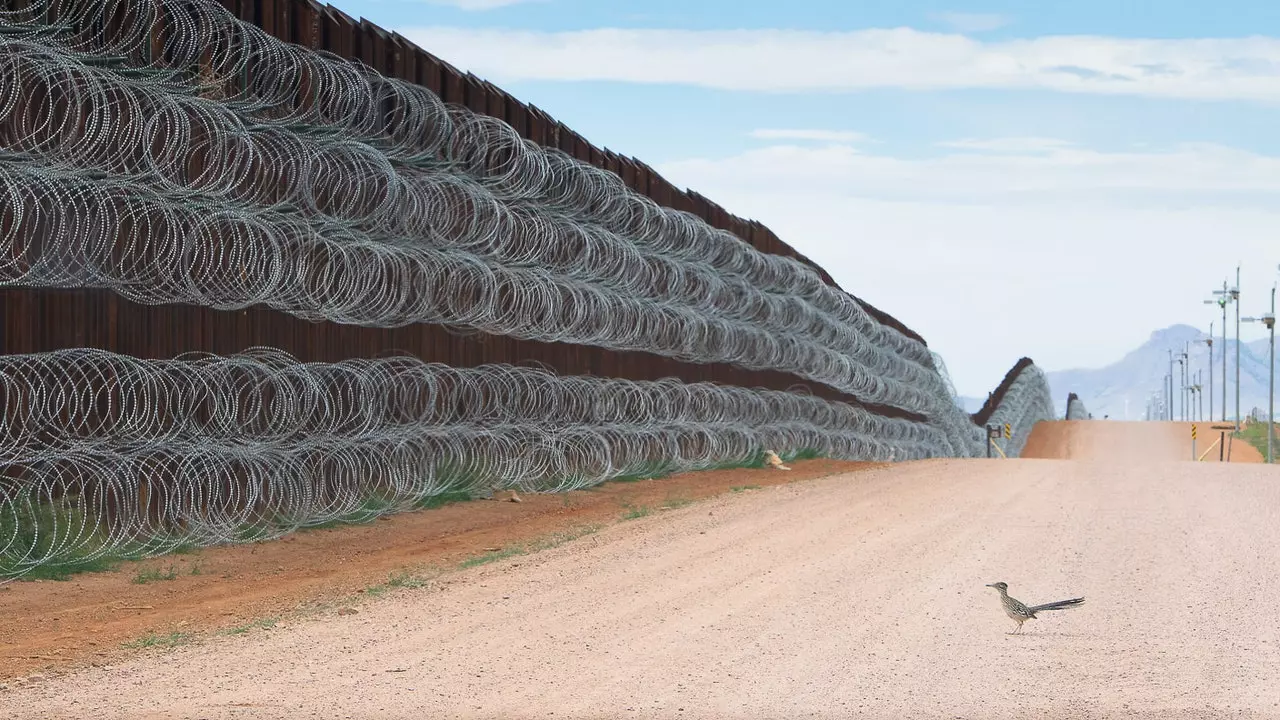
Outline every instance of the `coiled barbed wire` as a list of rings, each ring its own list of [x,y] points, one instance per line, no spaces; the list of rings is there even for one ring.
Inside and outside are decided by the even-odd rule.
[[[627,188],[615,174],[520,138],[513,128],[499,120],[446,104],[425,88],[381,76],[366,67],[277,40],[212,3],[158,2],[163,11],[152,13],[150,1],[120,0],[102,3],[53,2],[69,25],[100,28],[104,17],[113,17],[119,30],[108,38],[77,36],[60,38],[70,47],[90,48],[100,40],[112,43],[107,49],[148,67],[148,80],[161,86],[190,82],[190,68],[203,68],[200,78],[252,78],[242,86],[229,81],[217,86],[228,108],[294,124],[319,125],[379,149],[391,160],[404,163],[436,158],[481,181],[501,198],[530,202],[544,209],[553,208],[617,233],[666,256],[707,263],[721,274],[741,277],[767,291],[804,298],[816,307],[852,324],[878,346],[886,345],[902,357],[923,364],[928,358],[923,345],[875,321],[848,295],[824,284],[813,269],[793,259],[760,253],[730,233],[714,229],[691,214],[664,208]],[[138,51],[152,31],[152,21],[165,28],[165,48],[153,58]],[[253,73],[250,68],[272,67],[272,71]],[[118,22],[121,11],[135,22]],[[298,93],[298,87],[310,87],[312,93]],[[390,108],[380,115],[375,108]]]
[[[938,445],[937,431],[922,423],[874,415],[857,407],[795,393],[711,384],[558,376],[540,369],[501,365],[462,369],[401,357],[304,364],[277,350],[258,348],[235,356],[191,355],[169,360],[144,360],[88,348],[0,358],[0,575],[15,575],[36,566],[88,561],[103,555],[143,556],[190,544],[206,545],[280,536],[300,527],[409,509],[447,492],[475,494],[502,488],[564,492],[636,472],[674,472],[750,460],[769,448],[783,455],[809,449],[828,457],[877,460],[927,458]]]
[[[1010,457],[1017,457],[1025,446],[1027,440],[1036,422],[1054,419],[1054,409],[1047,378],[1039,367],[1032,364],[1022,370],[1010,385],[1006,394],[993,413],[989,422],[999,425],[1010,423],[1013,433],[1003,451]],[[976,434],[980,445],[984,433],[979,429]]]
[[[615,175],[523,140],[505,123],[445,104],[422,88],[381,77],[366,68],[283,43],[213,7],[180,3],[155,16],[127,2],[80,6],[73,2],[58,4],[60,18],[80,27],[103,25],[88,20],[116,13],[112,24],[123,28],[117,11],[135,9],[133,30],[112,36],[117,42],[133,33],[151,32],[150,21],[170,22],[172,34],[197,33],[204,43],[176,42],[153,60],[145,53],[153,95],[167,93],[191,79],[163,68],[202,68],[202,79],[235,76],[252,67],[271,67],[275,85],[248,71],[249,82],[218,87],[228,108],[261,121],[313,122],[386,153],[365,152],[357,142],[347,143],[358,163],[323,163],[323,167],[352,168],[386,176],[387,161],[441,162],[475,179],[517,208],[549,208],[627,235],[633,245],[713,268],[723,276],[744,278],[774,293],[792,293],[785,301],[807,313],[806,323],[793,323],[785,313],[762,317],[752,360],[737,354],[710,355],[711,360],[734,362],[756,369],[784,369],[806,378],[831,383],[867,401],[896,406],[929,416],[942,427],[953,452],[964,454],[966,419],[942,398],[924,346],[873,321],[852,298],[823,284],[813,270],[795,261],[761,254],[729,233],[714,230],[692,215],[663,209],[627,189]],[[158,117],[178,126],[178,138],[210,135],[211,120],[229,116],[213,108],[191,118],[180,112],[132,112],[131,117]],[[706,336],[700,318],[693,318],[694,332],[682,329],[666,332],[666,343],[643,343],[643,349],[662,348],[672,357],[694,362],[708,362],[705,343],[689,352],[670,352],[671,342]],[[854,328],[841,347],[814,347],[809,338],[831,337],[830,327],[822,328],[821,313],[833,314]],[[122,88],[78,68],[73,82],[62,81],[57,87],[112,87],[110,94],[81,92],[76,97],[129,96]],[[384,201],[396,194],[396,183],[361,182]],[[64,78],[73,62],[63,54],[60,67],[33,73],[38,77]],[[464,220],[472,227],[481,203],[461,203]],[[699,287],[686,276],[681,284],[672,277],[659,288]],[[395,137],[408,142],[411,137],[432,139],[427,145],[388,144]],[[196,47],[212,49],[209,59],[182,55]],[[784,365],[775,359],[779,342],[792,352]],[[601,307],[596,303],[573,309],[578,319]],[[360,193],[334,191],[329,198],[362,197]],[[405,123],[418,129],[414,134],[395,136]],[[474,284],[466,289],[471,297],[487,298]],[[526,288],[506,292],[506,297],[530,296]],[[257,171],[254,176],[275,180],[279,173]],[[380,116],[371,109],[391,104],[392,110]],[[203,156],[236,157],[236,153],[206,152]],[[711,342],[720,342],[720,327],[712,327]],[[648,326],[660,317],[667,321],[669,312],[653,313]],[[313,93],[296,93],[304,80]],[[155,145],[156,131],[141,134]],[[121,68],[111,70],[124,78],[132,75]],[[788,335],[793,328],[803,328],[808,334]],[[120,46],[126,55],[141,46]],[[553,247],[558,243],[533,243],[532,247]],[[327,204],[349,213],[351,206]],[[717,322],[728,313],[717,307]],[[319,210],[322,202],[303,203]],[[356,172],[361,181],[373,177]],[[748,301],[730,307],[751,307]]]
[[[445,104],[430,90],[381,75],[362,65],[286,43],[237,18],[215,3],[180,0],[52,0],[3,15],[14,36],[85,53],[92,64],[109,67],[109,72],[170,95],[195,88],[220,97],[232,115],[322,127],[380,152],[365,152],[353,167],[384,172],[388,162],[441,161],[476,179],[502,199],[549,208],[623,234],[638,247],[656,248],[661,255],[707,263],[722,275],[741,277],[766,290],[807,300],[820,311],[834,312],[869,338],[871,350],[887,345],[897,354],[896,362],[873,368],[891,376],[904,359],[926,365],[928,353],[924,346],[873,321],[850,297],[822,283],[814,270],[792,259],[760,253],[729,233],[711,228],[695,216],[661,207],[625,187],[617,175],[525,140],[503,121]],[[155,115],[185,126],[182,112]],[[58,26],[42,26],[48,10],[55,10]],[[361,186],[388,189],[388,197],[393,185],[367,182]],[[60,86],[84,88],[84,73],[74,74],[80,82]],[[360,197],[361,193],[332,192],[329,197]],[[74,62],[64,52],[57,58],[64,66]],[[100,62],[105,51],[117,55],[110,62]],[[155,128],[168,125],[153,123],[149,139],[155,142]],[[227,153],[209,152],[204,157],[225,158]],[[157,38],[163,47],[152,53]]]
[[[0,158],[0,212],[14,219],[1,238],[0,285],[106,288],[142,304],[196,303],[220,309],[238,309],[261,303],[306,319],[385,327],[429,321],[529,339],[582,343],[622,350],[644,350],[691,362],[729,362],[755,369],[780,369],[839,388],[868,401],[925,413],[938,405],[936,393],[855,362],[855,356],[715,313],[578,280],[544,264],[503,263],[461,250],[427,245],[397,246],[372,239],[360,231],[272,210],[256,210],[155,193],[121,180]]]
[[[548,214],[538,206],[508,208],[478,183],[437,170],[398,169],[368,146],[356,142],[313,139],[272,128],[252,128],[230,111],[208,100],[150,91],[147,87],[36,46],[0,41],[0,66],[20,81],[13,86],[22,101],[2,102],[0,106],[23,109],[0,117],[12,136],[6,144],[44,159],[126,176],[163,193],[198,193],[283,209],[293,208],[366,231],[360,237],[395,245],[420,244],[465,250],[507,265],[535,265],[559,270],[578,280],[756,325],[790,342],[814,346],[866,365],[867,374],[925,387],[933,381],[931,369],[902,361],[891,353],[863,340],[858,332],[795,298],[766,293],[735,277],[717,274],[710,266],[655,254],[606,230]],[[77,88],[71,104],[53,88]],[[193,154],[200,165],[213,165],[192,173]],[[868,402],[889,402],[888,397],[869,397]]]
[[[1092,418],[1083,403],[1075,393],[1070,393],[1068,399],[1065,415],[1065,420],[1086,420]]]

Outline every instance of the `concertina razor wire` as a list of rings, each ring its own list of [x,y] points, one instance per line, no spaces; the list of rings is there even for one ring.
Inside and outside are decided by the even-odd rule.
[[[1084,403],[1073,393],[1069,396],[1065,416],[1065,420],[1085,420],[1090,419],[1090,415]]]
[[[851,296],[825,284],[813,269],[796,260],[759,252],[732,234],[629,190],[617,175],[526,140],[502,121],[447,104],[426,88],[379,75],[364,66],[277,40],[212,3],[177,0],[48,0],[59,22],[43,25],[41,9],[0,14],[0,210],[3,287],[103,287],[142,304],[192,303],[229,311],[261,303],[305,319],[385,328],[430,321],[465,331],[651,352],[693,363],[719,362],[785,372],[844,391],[862,400],[925,415],[910,433],[844,441],[840,423],[811,421],[804,436],[833,456],[856,459],[975,456],[983,452],[984,434],[958,406],[944,368],[923,344],[873,319]],[[491,469],[514,486],[536,477],[609,478],[615,451],[635,462],[631,444],[597,458],[569,453],[582,463],[496,460]],[[1042,374],[1034,368],[1016,381],[995,414],[1011,419],[1023,439],[1049,398]],[[15,467],[54,448],[101,470],[105,467],[72,447],[23,442]],[[746,424],[741,401],[722,399],[721,423]],[[283,463],[304,476],[330,444],[316,440],[304,464]],[[67,355],[24,356],[24,361],[51,370]],[[173,392],[140,392],[135,402],[176,402]],[[109,376],[89,374],[82,392],[102,393]],[[55,464],[57,477],[88,477],[68,460]],[[836,418],[857,408],[808,398]],[[634,432],[663,419],[629,415]],[[689,467],[678,453],[658,456],[675,468]],[[195,371],[171,375],[196,384],[207,382]],[[728,459],[743,449],[731,443],[716,447]],[[250,472],[225,457],[211,466]],[[157,363],[112,356],[135,369]],[[719,388],[737,398],[762,391]],[[355,435],[351,453],[375,439]],[[172,459],[143,466],[190,467]],[[148,44],[153,36],[164,40],[153,58]],[[539,438],[553,426],[529,422]],[[52,497],[46,477],[37,496]],[[301,493],[300,481],[280,481]]]
[[[785,459],[807,450],[823,456],[885,461],[930,457],[940,438],[927,424],[872,414],[860,408],[797,393],[678,381],[635,381],[585,376],[561,376],[539,369],[498,364],[461,369],[404,357],[303,364],[283,352],[261,347],[234,356],[193,354],[170,360],[143,360],[99,350],[79,349],[0,357],[0,389],[5,403],[0,442],[0,574],[19,574],[35,566],[88,561],[100,556],[140,557],[185,546],[261,540],[336,520],[357,521],[416,506],[447,493],[482,495],[500,489],[561,493],[628,475],[649,475],[755,462],[766,447]]]

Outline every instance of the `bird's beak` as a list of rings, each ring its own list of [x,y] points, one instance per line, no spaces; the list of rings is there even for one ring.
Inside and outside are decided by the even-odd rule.
[[[993,587],[995,586],[994,583],[990,583],[985,585],[987,587]]]

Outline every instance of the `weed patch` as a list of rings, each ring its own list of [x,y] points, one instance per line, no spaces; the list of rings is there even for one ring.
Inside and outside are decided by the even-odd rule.
[[[1264,421],[1251,423],[1238,433],[1235,434],[1236,438],[1244,440],[1258,450],[1265,462],[1267,450],[1267,429],[1268,423]],[[1278,430],[1276,436],[1276,440],[1280,442],[1280,430]]]
[[[125,559],[121,553],[101,553],[101,548],[108,546],[107,537],[86,517],[77,496],[67,496],[55,502],[36,505],[12,501],[0,503],[0,577],[20,575],[23,580],[49,580],[64,581],[78,573],[112,571]],[[56,560],[32,566],[31,560],[50,557]]]
[[[177,578],[178,572],[174,566],[170,565],[167,571],[161,571],[156,568],[142,568],[138,570],[131,582],[134,584],[144,584],[155,581],[173,580]]]
[[[594,533],[600,529],[599,525],[592,524],[580,526],[567,531],[546,536],[526,545],[515,545],[489,552],[464,560],[457,566],[461,569],[470,568],[501,560],[537,552],[553,548]]]
[[[460,568],[468,568],[482,565],[516,556],[525,554],[525,550],[520,547],[510,547],[495,551],[490,551],[483,554],[468,558],[459,563]]]
[[[390,590],[398,588],[405,588],[414,589],[427,587],[430,581],[425,578],[419,577],[406,570],[402,570],[391,574],[387,582],[367,588],[364,594],[376,597],[381,595]]]
[[[622,520],[631,520],[645,517],[651,514],[652,510],[647,506],[628,506],[627,512],[623,513]]]
[[[170,648],[190,642],[192,638],[188,633],[174,632],[163,635],[159,635],[153,632],[143,637],[131,642],[124,643],[123,647],[130,649],[136,649],[154,647]]]

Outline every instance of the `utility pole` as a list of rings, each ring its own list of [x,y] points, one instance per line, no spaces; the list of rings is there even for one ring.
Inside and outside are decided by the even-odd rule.
[[[1235,287],[1232,292],[1232,299],[1235,305],[1236,315],[1237,344],[1236,347],[1236,378],[1235,393],[1236,397],[1235,406],[1236,411],[1235,418],[1236,432],[1240,430],[1241,423],[1240,404],[1240,316],[1239,309],[1240,283],[1240,266],[1238,263],[1237,270],[1237,281]]]
[[[1173,400],[1173,367],[1174,363],[1172,350],[1168,348],[1169,360],[1168,387],[1167,397],[1168,402],[1167,415],[1170,422],[1174,421]]]
[[[1186,370],[1185,353],[1180,353],[1175,356],[1179,366],[1179,417],[1182,422],[1186,422],[1188,418],[1186,378],[1185,376]]]
[[[1269,312],[1260,317],[1251,317],[1241,318],[1246,322],[1262,322],[1267,328],[1269,332],[1269,390],[1267,443],[1267,463],[1274,463],[1274,367],[1275,363],[1274,350],[1275,299],[1276,288],[1274,284],[1271,293],[1271,303]]]
[[[1197,370],[1196,391],[1198,402],[1198,406],[1197,417],[1199,421],[1203,422],[1204,418],[1203,411],[1203,388],[1201,378],[1204,370]]]
[[[1229,290],[1227,282],[1224,278],[1222,290],[1215,290],[1211,293],[1220,297],[1215,301],[1203,301],[1207,304],[1216,302],[1222,310],[1223,329],[1222,342],[1222,422],[1226,422],[1227,412],[1227,382],[1226,361],[1227,339],[1227,314],[1226,307],[1232,300],[1236,291]]]
[[[1268,448],[1267,463],[1274,463],[1273,445],[1274,441],[1274,370],[1275,364],[1274,345],[1275,303],[1276,289],[1274,283],[1271,292],[1270,314],[1263,319],[1269,331],[1269,398],[1268,421]]]
[[[1209,400],[1210,422],[1213,409],[1213,353],[1212,349],[1213,345],[1213,324],[1211,321],[1210,332],[1208,337],[1205,341],[1208,346],[1209,354]]]
[[[1192,420],[1194,412],[1194,399],[1191,388],[1191,376],[1189,358],[1189,342],[1184,342],[1184,350],[1182,354],[1182,367],[1184,390],[1183,394],[1184,400],[1188,405],[1184,413],[1184,422]]]
[[[1226,360],[1227,342],[1226,305],[1229,297],[1225,294],[1227,285],[1224,279],[1223,288],[1224,295],[1221,305],[1223,313],[1223,323],[1222,368],[1222,389],[1223,399],[1222,422],[1225,423],[1227,412]]]

